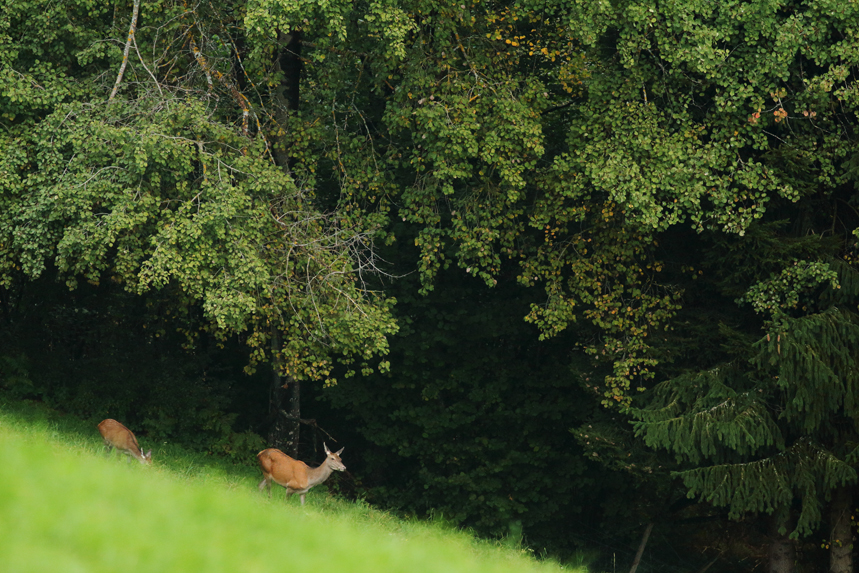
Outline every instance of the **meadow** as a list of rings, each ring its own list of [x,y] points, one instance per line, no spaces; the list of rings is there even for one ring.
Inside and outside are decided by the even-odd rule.
[[[271,499],[256,489],[261,475],[253,465],[238,465],[166,444],[154,444],[140,438],[143,449],[153,448],[153,466],[147,467],[114,453],[106,457],[95,423],[60,414],[37,403],[0,398],[0,570],[7,573],[66,572],[194,572],[342,571],[350,573],[449,572],[586,573],[586,569],[538,559],[514,541],[506,543],[480,540],[441,521],[407,519],[329,494],[323,484],[312,489],[303,508],[296,496],[285,500],[285,489],[276,486]]]

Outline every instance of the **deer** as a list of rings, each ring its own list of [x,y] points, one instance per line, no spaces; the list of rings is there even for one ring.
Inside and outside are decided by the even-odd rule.
[[[344,471],[346,468],[339,457],[345,448],[332,453],[324,442],[323,444],[327,459],[317,468],[310,468],[304,463],[294,459],[277,449],[271,448],[261,451],[257,455],[263,478],[258,487],[261,492],[264,487],[268,488],[269,497],[271,497],[271,482],[273,481],[287,489],[287,498],[295,493],[300,494],[300,502],[303,507],[305,503],[305,496],[309,489],[323,482],[331,475],[332,471]]]
[[[127,459],[130,464],[132,456],[145,465],[151,465],[151,449],[144,454],[140,448],[137,440],[133,432],[117,421],[112,419],[104,419],[98,426],[99,431],[104,439],[106,450],[108,457],[114,447],[129,457]]]

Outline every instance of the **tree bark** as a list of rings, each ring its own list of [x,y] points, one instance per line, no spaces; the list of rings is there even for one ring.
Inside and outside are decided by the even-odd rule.
[[[279,51],[274,69],[283,72],[283,83],[274,90],[274,99],[278,110],[276,114],[279,127],[284,131],[274,146],[273,153],[275,160],[280,167],[288,172],[292,170],[294,162],[287,152],[289,133],[289,112],[298,110],[300,99],[300,82],[303,63],[301,55],[302,48],[301,31],[294,31],[290,33],[279,32],[278,37]]]
[[[288,433],[288,443],[284,445],[289,448],[288,452],[293,458],[298,459],[298,455],[300,432],[300,416],[301,412],[300,405],[300,382],[291,378],[289,380],[289,389],[291,390],[290,401],[290,408],[289,412],[291,417],[287,422],[289,430]]]
[[[853,545],[851,519],[853,497],[851,486],[841,486],[834,491],[830,507],[830,573],[853,573],[852,553]]]
[[[655,522],[650,522],[647,526],[644,532],[636,554],[629,573],[635,573],[638,567],[651,532]]]
[[[133,41],[136,29],[138,16],[139,12],[140,0],[134,0],[132,17],[128,35],[123,54],[123,58],[115,84],[110,94],[108,101],[112,101],[120,87],[127,64],[130,48]]]
[[[276,56],[275,69],[283,72],[283,81],[274,91],[276,110],[275,114],[280,128],[280,134],[273,143],[272,153],[275,161],[286,173],[290,173],[294,163],[288,152],[289,139],[289,112],[298,110],[300,98],[300,82],[302,67],[301,50],[302,46],[300,30],[289,33],[279,32],[278,37],[279,50]],[[273,371],[270,404],[270,413],[274,421],[269,434],[269,442],[271,446],[282,450],[297,460],[300,434],[300,382],[290,377],[284,378],[280,376],[280,370],[276,355],[281,349],[279,334],[273,327],[272,334]],[[284,394],[285,388],[290,391],[288,411],[284,406],[285,399]],[[290,418],[282,415],[286,409]]]
[[[288,441],[288,432],[287,421],[281,413],[282,409],[284,391],[283,386],[284,382],[280,374],[280,365],[278,355],[281,346],[279,333],[276,328],[272,327],[272,333],[271,345],[272,359],[271,366],[272,372],[269,399],[269,418],[272,422],[269,428],[268,446],[282,450]]]
[[[795,548],[793,543],[789,538],[786,532],[783,534],[778,531],[782,528],[788,528],[789,522],[789,518],[787,514],[783,514],[776,512],[770,519],[770,533],[771,541],[769,555],[768,573],[795,573]]]

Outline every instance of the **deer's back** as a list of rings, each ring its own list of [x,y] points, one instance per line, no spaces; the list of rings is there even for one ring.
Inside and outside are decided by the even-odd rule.
[[[265,475],[272,475],[278,483],[293,482],[297,484],[306,484],[308,466],[302,462],[294,459],[275,448],[270,448],[260,452],[257,456],[261,469]]]
[[[122,449],[140,451],[140,449],[136,438],[132,432],[122,424],[115,420],[111,419],[105,419],[98,426],[99,431],[103,437],[115,447]]]

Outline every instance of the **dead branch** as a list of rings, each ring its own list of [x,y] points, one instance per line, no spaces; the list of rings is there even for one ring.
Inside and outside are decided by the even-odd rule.
[[[163,99],[163,92],[159,83],[157,79],[146,64],[140,52],[135,38],[132,43],[134,44],[135,50],[137,54],[142,65],[147,72],[153,80],[160,94]]]
[[[205,58],[197,47],[195,41],[191,37],[191,46],[194,56],[201,68],[204,72],[206,77],[209,91],[213,90],[213,83],[211,74]]]
[[[285,411],[281,409],[280,411],[283,416],[289,420],[296,421],[302,424],[308,425],[322,432],[327,436],[334,442],[338,441],[326,431],[319,426],[318,425],[315,419],[303,419],[293,416]]]
[[[190,46],[198,63],[206,74],[211,87],[211,76],[213,76],[225,86],[229,90],[237,104],[242,110],[243,119],[242,120],[242,129],[243,135],[248,136],[248,120],[250,109],[248,100],[227,77],[218,71],[211,68],[199,49],[196,44],[195,40],[191,36],[190,41]]]
[[[121,83],[127,63],[130,49],[134,38],[139,10],[140,0],[134,0],[133,9],[133,13],[128,36],[125,46],[122,63],[119,71],[118,76],[108,101],[112,100],[117,92]]]
[[[654,526],[654,522],[650,522],[646,527],[640,543],[630,570],[630,573],[635,573],[638,567],[644,551],[646,545],[649,537]]]

